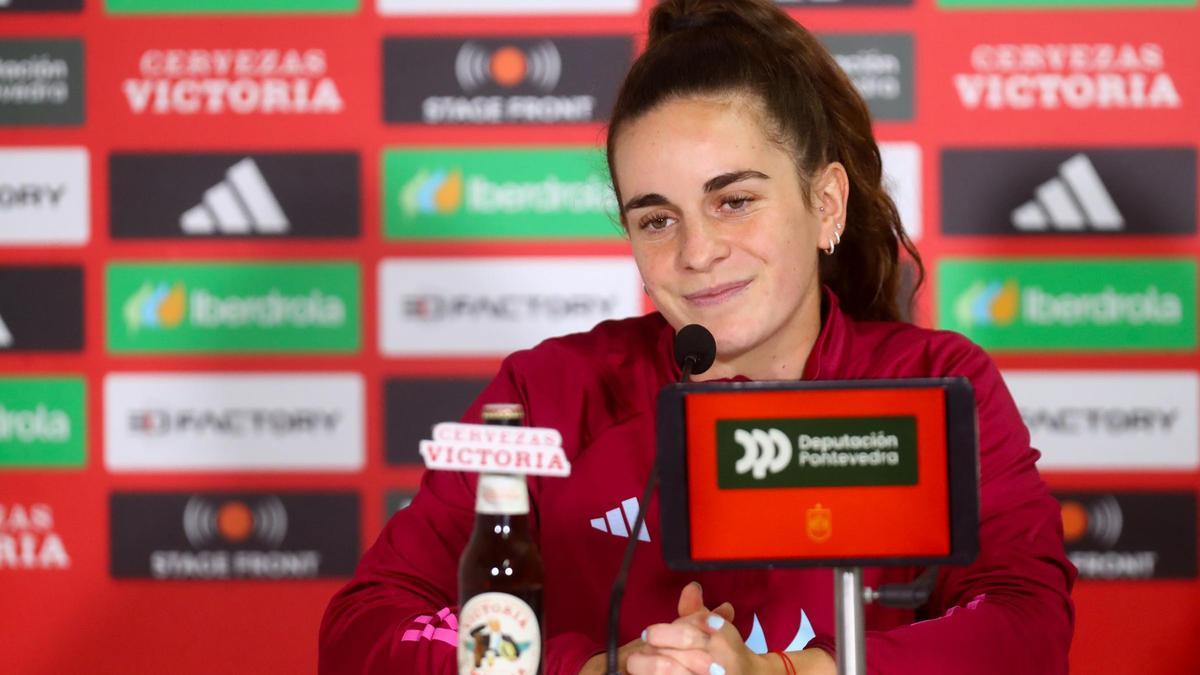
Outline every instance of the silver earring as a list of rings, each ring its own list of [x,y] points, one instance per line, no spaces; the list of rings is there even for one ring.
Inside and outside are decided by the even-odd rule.
[[[834,235],[828,241],[828,248],[824,249],[825,253],[828,255],[833,255],[836,247],[841,242],[840,233],[842,226],[840,223],[836,223]]]

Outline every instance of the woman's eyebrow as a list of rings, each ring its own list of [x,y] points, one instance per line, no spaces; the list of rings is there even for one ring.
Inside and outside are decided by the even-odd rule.
[[[706,182],[703,187],[704,193],[710,193],[740,181],[753,178],[770,180],[770,176],[755,170],[742,170],[744,171],[731,172],[719,175]],[[652,206],[662,206],[670,204],[669,200],[657,193],[649,193],[635,196],[625,203],[623,207],[624,211]]]
[[[711,179],[704,184],[704,193],[710,193],[723,188],[731,184],[744,180],[752,178],[765,179],[770,179],[767,175],[755,170],[742,170],[744,171],[732,172],[719,175]]]
[[[643,207],[668,205],[670,202],[663,196],[657,193],[649,193],[647,194],[639,195],[632,198],[624,204],[623,209],[625,211]]]

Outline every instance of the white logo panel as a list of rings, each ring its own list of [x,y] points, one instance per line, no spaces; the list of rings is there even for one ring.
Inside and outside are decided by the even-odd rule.
[[[1032,435],[1032,445],[1043,453],[1038,465],[1043,469],[1074,470],[1193,470],[1200,465],[1200,437],[1196,418],[1200,410],[1200,380],[1195,372],[1127,371],[1005,371],[1004,378]]]
[[[353,471],[363,468],[365,457],[364,412],[364,383],[357,373],[289,374],[271,373],[241,374],[120,373],[107,375],[104,382],[105,464],[112,471],[298,470]]]
[[[27,245],[82,245],[89,239],[89,155],[85,148],[78,147],[0,148],[0,244]]]
[[[455,355],[502,356],[519,349],[533,347],[546,338],[589,330],[600,321],[643,314],[641,281],[633,259],[613,257],[585,257],[577,258],[433,258],[384,260],[379,267],[380,305],[380,350],[388,356]]]
[[[533,14],[632,13],[638,9],[640,0],[377,0],[377,10],[382,15],[427,14]]]
[[[910,142],[881,142],[879,146],[882,161],[884,186],[896,205],[903,225],[910,239],[915,242],[920,239],[922,231],[921,196],[921,150],[918,144]]]

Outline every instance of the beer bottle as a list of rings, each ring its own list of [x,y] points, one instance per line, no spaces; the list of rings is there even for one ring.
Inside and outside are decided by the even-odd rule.
[[[528,492],[524,474],[483,473],[479,476],[474,529],[459,563],[459,615],[458,662],[460,675],[539,675],[542,671],[542,616],[543,562],[530,530]],[[523,408],[518,404],[490,404],[483,407],[484,424],[522,426],[524,418]]]

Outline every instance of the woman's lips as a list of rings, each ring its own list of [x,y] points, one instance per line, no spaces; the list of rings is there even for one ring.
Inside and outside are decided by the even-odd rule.
[[[719,304],[735,296],[748,286],[750,281],[746,280],[710,287],[683,297],[690,303],[699,306],[710,306]]]

